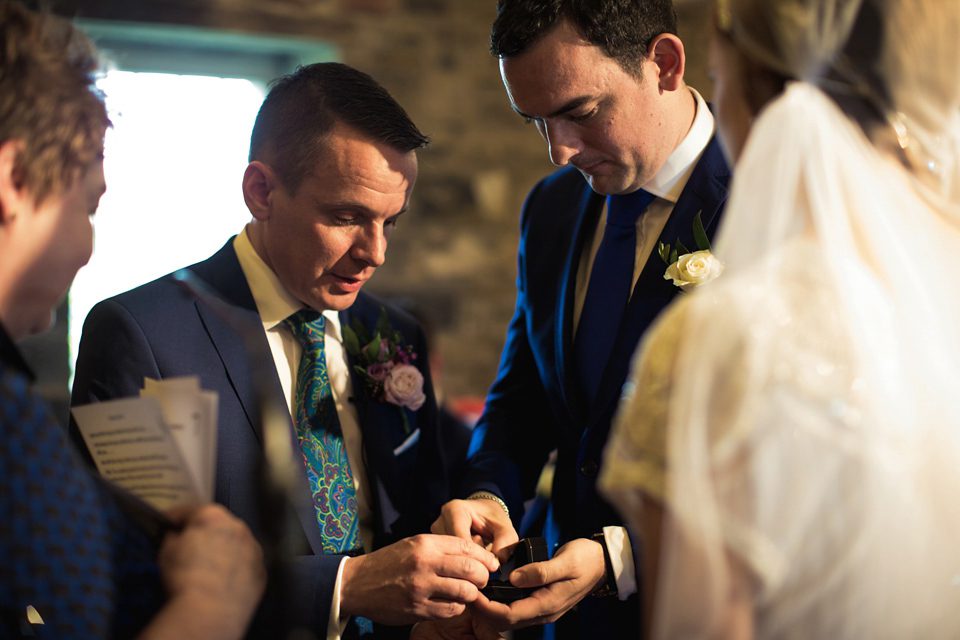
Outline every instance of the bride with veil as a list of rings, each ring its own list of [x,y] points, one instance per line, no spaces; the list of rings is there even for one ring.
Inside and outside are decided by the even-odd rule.
[[[600,485],[642,540],[646,629],[655,638],[792,638],[855,639],[960,638],[960,163],[960,4],[954,0],[717,0],[713,57],[719,130],[737,165],[725,221],[714,250],[726,267],[721,277],[669,307],[642,344],[605,455]]]

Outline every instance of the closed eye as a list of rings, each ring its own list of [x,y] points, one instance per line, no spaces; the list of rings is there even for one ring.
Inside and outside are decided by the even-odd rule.
[[[597,114],[598,110],[599,109],[595,108],[590,111],[584,114],[572,115],[574,114],[569,115],[569,119],[574,122],[582,122],[587,120],[591,118]]]

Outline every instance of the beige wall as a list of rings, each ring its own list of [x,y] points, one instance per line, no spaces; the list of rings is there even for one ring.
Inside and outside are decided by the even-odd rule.
[[[63,14],[92,18],[198,25],[239,31],[297,35],[326,40],[338,46],[343,61],[370,73],[391,91],[434,142],[421,156],[421,171],[411,208],[392,240],[387,261],[367,287],[378,293],[414,302],[429,314],[446,361],[444,387],[453,395],[483,395],[493,379],[513,305],[518,213],[526,193],[536,180],[553,170],[539,135],[511,111],[500,81],[496,61],[487,51],[489,27],[496,13],[494,0],[61,0],[54,7]],[[681,36],[686,45],[688,82],[710,96],[704,68],[707,2],[690,0],[680,4]]]

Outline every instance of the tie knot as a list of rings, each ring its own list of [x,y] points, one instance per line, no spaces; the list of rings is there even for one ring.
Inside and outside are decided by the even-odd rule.
[[[607,196],[607,224],[616,226],[633,227],[639,217],[647,208],[656,196],[642,189],[627,194]]]
[[[325,319],[323,315],[312,309],[302,309],[283,319],[283,324],[289,328],[295,338],[299,341],[302,346],[306,346],[322,340],[324,335],[325,323]]]

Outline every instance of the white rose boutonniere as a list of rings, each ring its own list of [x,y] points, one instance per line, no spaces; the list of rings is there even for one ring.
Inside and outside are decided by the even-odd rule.
[[[712,254],[710,244],[703,227],[699,211],[694,220],[693,231],[698,250],[690,251],[678,239],[675,248],[660,242],[658,252],[662,260],[668,265],[664,277],[685,292],[689,292],[698,287],[711,281],[722,273],[724,267],[723,263]]]
[[[724,265],[708,250],[700,250],[679,256],[677,261],[669,265],[664,275],[664,279],[672,279],[674,285],[686,292],[693,290],[699,285],[707,283],[719,275],[723,271]]]

